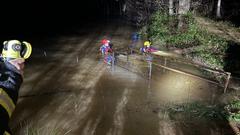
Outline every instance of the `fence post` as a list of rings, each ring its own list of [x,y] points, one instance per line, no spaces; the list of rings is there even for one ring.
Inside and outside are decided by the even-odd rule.
[[[149,81],[151,79],[152,73],[152,62],[151,61],[147,62],[149,63]]]
[[[78,55],[76,59],[76,60],[78,64],[79,60]]]
[[[231,77],[231,73],[229,72],[227,72],[227,76],[228,74],[227,78],[224,89],[224,93],[226,93],[229,83],[229,81]]]
[[[153,57],[151,55],[147,55],[147,58],[146,59],[148,63],[149,69],[148,76],[149,81],[150,80],[152,75],[152,63]]]
[[[115,65],[115,53],[113,51],[112,56],[112,71],[114,71]]]
[[[130,66],[129,59],[129,55],[127,51],[127,65],[128,69]]]
[[[131,43],[130,48],[130,53],[132,56],[133,52],[133,47],[132,49],[133,45]]]
[[[166,68],[167,64],[167,58],[165,56],[164,61],[164,65]],[[163,69],[163,73],[164,72],[167,70]]]
[[[46,58],[47,56],[47,54],[45,50],[43,53]]]

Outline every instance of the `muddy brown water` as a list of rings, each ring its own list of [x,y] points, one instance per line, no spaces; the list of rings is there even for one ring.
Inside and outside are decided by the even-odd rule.
[[[37,132],[42,135],[50,135],[56,133],[60,135],[223,135],[232,134],[232,131],[226,122],[213,120],[211,121],[203,119],[197,120],[173,119],[159,109],[169,103],[189,103],[197,101],[210,104],[214,104],[218,101],[218,96],[222,94],[222,90],[215,86],[204,81],[171,72],[164,72],[156,68],[153,71],[153,78],[152,82],[137,74],[117,66],[113,70],[102,63],[98,56],[99,40],[110,35],[115,48],[120,48],[124,47],[131,42],[129,37],[134,29],[129,26],[116,24],[112,24],[104,27],[96,27],[90,32],[85,35],[76,35],[69,37],[58,37],[54,46],[46,49],[47,56],[40,52],[36,53],[26,65],[25,78],[19,94],[19,101],[11,123],[11,127],[15,135],[22,135],[31,134],[28,132]],[[52,50],[57,49],[57,51]]]

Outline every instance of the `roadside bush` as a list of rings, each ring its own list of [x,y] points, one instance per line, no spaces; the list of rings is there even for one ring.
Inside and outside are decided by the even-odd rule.
[[[202,32],[202,34],[198,39],[198,43],[199,41],[200,45],[199,47],[195,47],[191,53],[192,54],[184,54],[187,55],[191,55],[192,58],[195,57],[201,58],[203,62],[202,63],[210,67],[215,68],[223,69],[225,64],[224,61],[224,59],[225,53],[228,48],[228,44],[226,40],[217,36],[206,32]]]
[[[181,49],[185,50],[182,54],[193,60],[199,60],[207,66],[214,68],[223,69],[224,65],[224,59],[225,53],[228,47],[228,44],[226,40],[216,35],[210,33],[197,24],[194,18],[193,14],[189,13],[183,16],[184,22],[186,26],[184,30],[178,28],[178,16],[170,16],[166,13],[159,11],[152,15],[150,23],[139,32],[146,37],[152,40],[153,44],[156,45],[170,49]]]
[[[222,110],[223,109],[222,105],[209,105],[198,102],[194,102],[192,103],[176,104],[168,105],[164,111],[168,112],[168,113],[172,119],[176,119],[179,117],[177,117],[178,115],[176,114],[179,114],[185,117],[185,118],[187,117],[191,119],[205,119],[203,118],[210,120],[225,120],[226,118],[226,111]]]
[[[227,119],[230,121],[240,122],[240,101],[238,100],[234,101],[232,101],[232,102],[225,106],[225,110],[228,112]]]

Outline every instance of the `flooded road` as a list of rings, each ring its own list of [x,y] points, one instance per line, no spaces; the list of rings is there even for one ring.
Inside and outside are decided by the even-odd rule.
[[[222,90],[215,86],[204,81],[171,72],[163,72],[155,68],[153,72],[153,79],[151,81],[125,69],[117,66],[113,70],[107,67],[99,60],[98,51],[101,39],[110,35],[111,40],[115,48],[122,48],[127,46],[130,42],[130,36],[134,29],[125,25],[120,25],[116,23],[98,27],[89,25],[89,28],[83,29],[70,36],[63,36],[55,37],[53,44],[35,53],[26,66],[24,83],[21,88],[19,101],[11,123],[11,127],[15,135],[25,135],[33,133],[38,133],[42,135],[49,135],[53,134],[66,135],[199,135],[223,135],[232,134],[232,131],[225,121],[221,121],[204,119],[189,119],[182,115],[176,115],[173,117],[166,111],[165,107],[173,103],[179,104],[200,102],[209,105],[213,105],[218,101],[218,96],[222,94]]]

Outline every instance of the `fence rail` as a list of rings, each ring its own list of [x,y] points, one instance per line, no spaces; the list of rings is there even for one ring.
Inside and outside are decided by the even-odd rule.
[[[146,60],[142,59],[134,58],[137,60],[142,61],[149,62],[147,68],[148,66],[148,78],[150,79],[152,75],[152,70],[153,66],[152,65],[162,68],[165,70],[168,70],[174,72],[192,77],[206,81],[210,83],[212,83],[221,87],[223,87],[223,92],[226,94],[229,83],[229,81],[231,77],[231,73],[216,69],[211,68],[200,64],[189,61],[186,60],[186,59],[179,57],[175,55],[166,55],[166,52],[163,52],[164,55],[159,54],[159,55],[154,54],[150,53],[143,54],[153,58],[154,60],[150,62]],[[223,83],[211,80],[195,74],[185,71],[167,66],[167,62],[170,61],[173,63],[182,63],[184,64],[193,66],[204,71],[208,72],[225,76],[225,82]],[[134,52],[134,54],[141,55],[142,57],[142,52],[141,54],[138,50],[134,49],[129,50],[119,49],[119,51],[117,50],[115,50],[115,54],[114,54],[118,62],[114,63],[117,64],[121,60],[117,58],[119,54],[126,56],[126,62],[129,63],[130,61],[129,56],[131,56],[131,53]],[[163,64],[153,61],[157,58],[160,59],[164,58],[164,60]],[[130,69],[127,70],[131,71]],[[123,67],[122,65],[121,67]],[[126,68],[125,66],[124,68]]]

